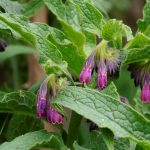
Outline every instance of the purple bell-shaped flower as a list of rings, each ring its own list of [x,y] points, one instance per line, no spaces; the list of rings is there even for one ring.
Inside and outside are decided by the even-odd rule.
[[[88,58],[86,61],[86,63],[84,65],[80,75],[80,82],[85,83],[89,83],[91,80],[92,73],[94,66],[94,57],[93,52]]]

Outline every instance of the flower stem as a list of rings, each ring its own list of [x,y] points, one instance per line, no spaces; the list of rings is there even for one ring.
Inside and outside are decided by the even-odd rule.
[[[77,138],[78,133],[80,125],[82,118],[83,117],[77,114],[77,113],[72,111],[72,113],[69,127],[68,131],[68,135],[67,138],[66,143],[69,148],[72,148],[73,144],[73,143]]]

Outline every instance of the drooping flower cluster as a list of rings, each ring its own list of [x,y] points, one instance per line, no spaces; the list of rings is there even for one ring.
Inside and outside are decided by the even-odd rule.
[[[116,49],[108,48],[106,42],[107,41],[102,41],[91,54],[87,59],[84,65],[80,75],[80,82],[85,83],[90,83],[93,71],[95,70],[97,73],[97,85],[100,90],[104,89],[107,85],[107,75],[109,74],[111,76],[115,74],[119,67],[120,63],[120,55],[118,50]]]
[[[56,92],[55,86],[51,85],[51,87],[52,88],[48,89],[48,84],[49,78],[47,78],[41,85],[37,95],[37,109],[36,114],[37,112],[37,117],[45,119],[49,122],[53,124],[61,124],[63,121],[63,116],[58,112],[51,106],[51,101],[54,96],[55,96]]]
[[[136,86],[140,85],[141,89],[141,99],[143,102],[148,103],[150,102],[150,61],[144,61],[146,62],[142,62],[130,64],[128,70],[131,71],[131,78],[134,78],[135,87]]]

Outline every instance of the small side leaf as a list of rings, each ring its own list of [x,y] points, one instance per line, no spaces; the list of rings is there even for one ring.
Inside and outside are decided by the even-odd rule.
[[[57,134],[45,131],[46,130],[40,130],[42,131],[37,131],[28,133],[24,135],[22,135],[16,138],[12,141],[10,142],[6,142],[0,145],[0,149],[3,150],[10,150],[8,149],[14,150],[18,149],[19,150],[27,150],[38,147],[42,147],[53,148],[58,150],[62,150],[64,147],[64,150],[65,150],[65,147],[61,139]]]
[[[41,120],[34,117],[32,117],[21,115],[14,114],[9,122],[6,135],[8,141],[13,140],[14,138],[24,134],[28,132],[30,132],[38,130],[43,129],[43,124]]]

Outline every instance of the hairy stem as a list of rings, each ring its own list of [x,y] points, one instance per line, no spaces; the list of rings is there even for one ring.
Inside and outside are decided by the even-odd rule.
[[[72,148],[73,144],[73,143],[77,138],[78,133],[80,125],[82,118],[83,117],[77,114],[77,113],[72,111],[72,113],[69,127],[68,132],[68,134],[66,144],[69,148]]]

